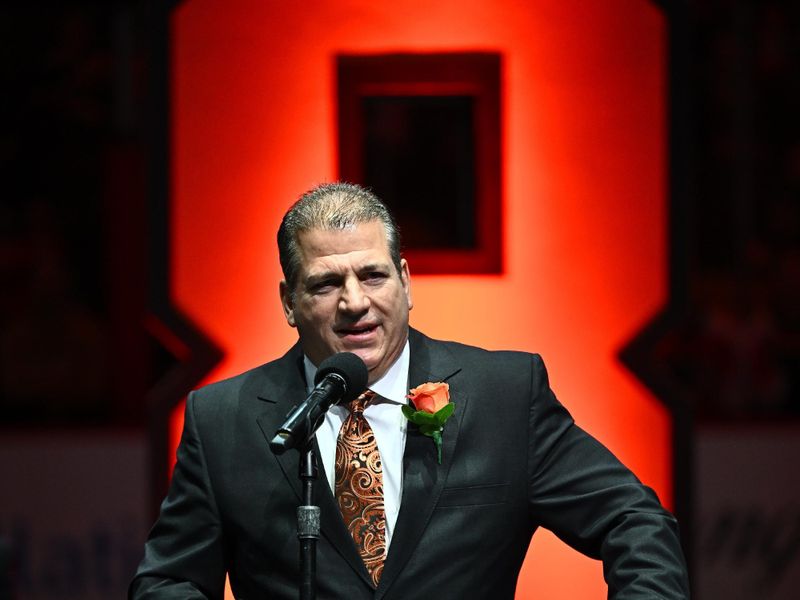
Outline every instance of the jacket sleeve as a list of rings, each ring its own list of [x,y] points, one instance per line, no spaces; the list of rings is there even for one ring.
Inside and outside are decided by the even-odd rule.
[[[128,595],[130,600],[180,600],[223,598],[226,568],[220,519],[206,466],[203,445],[195,415],[196,392],[192,392],[187,400],[183,433],[177,452],[177,462],[172,478],[168,494],[161,506],[160,514],[148,537],[144,557],[130,586]]]
[[[663,508],[653,490],[645,486],[600,443],[577,426],[550,389],[546,370],[540,357],[533,355],[529,439],[529,499],[532,519],[553,532],[573,548],[593,558],[602,560],[604,576],[609,588],[608,597],[616,600],[689,599],[688,578],[675,518]]]

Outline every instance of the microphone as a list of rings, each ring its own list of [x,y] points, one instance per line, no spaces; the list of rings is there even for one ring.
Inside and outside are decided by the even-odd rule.
[[[315,388],[303,403],[294,407],[269,444],[273,453],[279,455],[292,448],[305,445],[321,424],[325,414],[331,405],[341,402],[349,403],[367,388],[368,374],[366,366],[362,359],[353,353],[342,352],[329,357],[320,364],[314,379]]]

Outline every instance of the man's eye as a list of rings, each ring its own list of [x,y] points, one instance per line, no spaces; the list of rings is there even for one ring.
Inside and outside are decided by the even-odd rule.
[[[333,282],[325,281],[327,282],[320,282],[311,286],[309,291],[313,294],[322,294],[327,293],[333,290],[335,286],[334,286]]]
[[[364,279],[368,282],[382,282],[388,276],[382,272],[371,272],[367,273]]]

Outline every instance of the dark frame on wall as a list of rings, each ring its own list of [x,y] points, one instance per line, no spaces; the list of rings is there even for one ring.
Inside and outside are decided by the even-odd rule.
[[[502,273],[501,122],[501,55],[497,53],[465,53],[406,53],[336,56],[338,115],[339,178],[371,187],[386,201],[397,217],[405,239],[403,253],[414,265],[416,274]],[[388,120],[380,117],[390,112],[396,125],[394,131],[383,131]]]

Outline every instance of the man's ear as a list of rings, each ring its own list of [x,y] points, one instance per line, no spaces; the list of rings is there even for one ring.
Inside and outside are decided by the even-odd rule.
[[[407,261],[405,259],[401,259],[400,279],[407,297],[408,307],[409,309],[413,308],[413,303],[411,291],[411,282],[410,273]]]
[[[291,292],[288,285],[285,280],[281,280],[279,288],[282,307],[288,324],[292,327],[296,327],[296,324],[294,314],[294,304]]]

